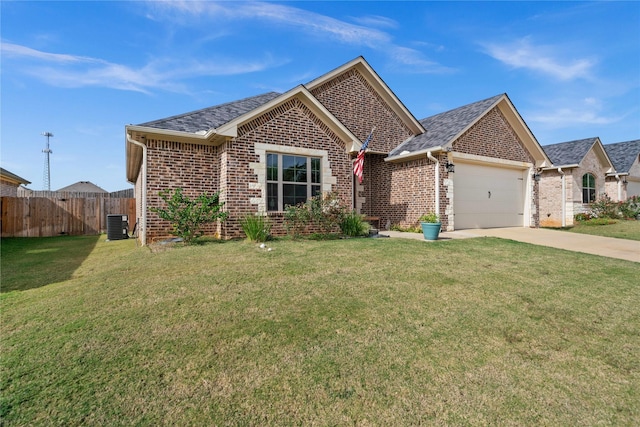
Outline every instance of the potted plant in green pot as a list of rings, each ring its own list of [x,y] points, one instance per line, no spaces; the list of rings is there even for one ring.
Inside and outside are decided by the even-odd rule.
[[[419,219],[422,229],[424,238],[427,240],[437,240],[441,227],[441,223],[437,214],[433,213],[429,213],[422,215]]]

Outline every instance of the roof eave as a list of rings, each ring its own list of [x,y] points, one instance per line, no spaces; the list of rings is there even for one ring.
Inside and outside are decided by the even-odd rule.
[[[436,146],[429,148],[407,153],[403,153],[385,158],[384,161],[393,163],[407,161],[411,160],[425,156],[429,153],[441,152],[447,150],[442,146]]]

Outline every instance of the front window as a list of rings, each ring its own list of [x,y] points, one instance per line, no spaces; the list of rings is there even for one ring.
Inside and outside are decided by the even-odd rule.
[[[582,193],[583,203],[591,203],[595,201],[596,197],[595,178],[592,174],[588,173],[583,175],[582,180]]]
[[[321,193],[321,158],[272,153],[267,153],[267,211],[283,211],[287,206],[305,202],[310,198]]]

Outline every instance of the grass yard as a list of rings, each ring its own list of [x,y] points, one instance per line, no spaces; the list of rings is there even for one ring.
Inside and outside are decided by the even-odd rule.
[[[270,253],[246,242],[217,243],[152,252],[128,240],[108,242],[90,238],[2,239],[2,314],[0,415],[5,425],[385,425],[640,425],[640,293],[638,264],[491,238],[479,238],[431,243],[401,239],[358,239],[327,241],[274,241]]]
[[[615,224],[601,225],[596,225],[588,224],[588,222],[579,222],[577,221],[575,226],[567,229],[568,231],[572,232],[618,238],[640,241],[640,221],[634,220],[618,220]]]

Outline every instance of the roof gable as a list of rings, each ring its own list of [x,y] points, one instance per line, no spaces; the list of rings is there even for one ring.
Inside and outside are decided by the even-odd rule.
[[[543,146],[545,152],[555,166],[579,165],[588,152],[594,145],[599,138],[595,137],[559,143]]]
[[[146,139],[161,138],[168,138],[172,141],[208,145],[218,145],[229,138],[238,137],[238,127],[276,108],[295,97],[306,106],[340,138],[345,142],[346,152],[358,151],[362,143],[338,120],[303,86],[299,86],[283,94],[278,95],[256,107],[251,109],[216,128],[211,128],[206,131],[188,132],[181,130],[156,128],[149,126],[150,122],[145,125],[130,125],[125,127],[126,133],[127,178],[130,182],[134,182],[142,163],[143,150],[141,146]],[[167,119],[165,123],[178,123],[187,116],[198,117],[204,114],[206,109]],[[241,110],[235,109],[232,114],[235,115]]]
[[[534,159],[537,167],[543,167],[549,165],[550,161],[540,145],[510,100],[506,93],[504,93],[423,119],[419,122],[426,128],[426,132],[404,142],[390,153],[389,160],[413,157],[429,151],[433,151],[451,149],[454,142],[475,124],[495,108],[499,108],[510,125]]]
[[[603,167],[609,172],[613,171],[614,167],[598,137],[582,139],[549,145],[542,147],[552,162],[554,167],[578,167],[589,152],[593,150]]]
[[[360,74],[374,89],[391,109],[414,134],[420,134],[424,132],[424,129],[420,123],[406,107],[395,94],[366,61],[361,55],[353,60],[319,77],[304,85],[310,92],[327,82],[353,68],[357,70]]]
[[[420,120],[420,122],[426,130],[426,132],[406,141],[391,152],[390,157],[398,155],[404,152],[414,152],[436,147],[442,147],[453,142],[463,131],[467,129],[481,117],[501,99],[503,95],[502,94],[487,99],[469,104]]]
[[[622,173],[628,173],[636,160],[640,154],[640,139],[634,140],[604,145],[604,149],[611,160],[617,172]]]

